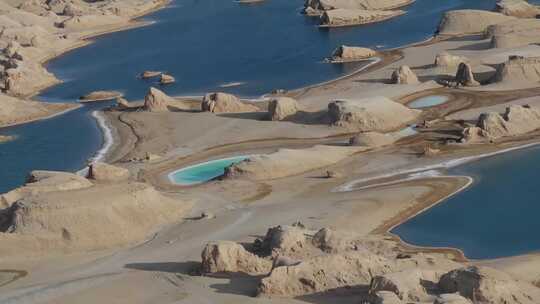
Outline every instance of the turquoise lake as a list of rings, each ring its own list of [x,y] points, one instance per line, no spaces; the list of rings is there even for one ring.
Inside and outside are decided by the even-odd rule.
[[[180,169],[169,174],[169,179],[175,184],[187,186],[203,183],[220,176],[224,174],[225,168],[242,161],[248,159],[248,156],[239,156],[235,157],[213,160]]]
[[[422,97],[411,102],[407,104],[408,107],[414,109],[420,109],[424,108],[431,107],[442,104],[449,100],[447,96],[443,96],[433,95],[434,96],[430,96]]]

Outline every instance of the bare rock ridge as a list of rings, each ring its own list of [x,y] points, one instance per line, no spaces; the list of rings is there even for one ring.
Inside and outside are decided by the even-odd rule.
[[[510,303],[531,304],[538,300],[539,293],[534,291],[535,287],[529,283],[516,280],[504,273],[487,267],[467,266],[449,259],[443,255],[435,255],[418,253],[403,255],[399,246],[393,241],[380,236],[361,236],[354,233],[323,228],[317,231],[309,230],[302,226],[279,226],[270,228],[262,239],[258,239],[252,244],[246,245],[249,251],[242,246],[233,242],[211,242],[203,249],[201,270],[204,275],[219,272],[233,276],[238,272],[244,273],[259,281],[257,292],[259,296],[297,297],[336,290],[341,288],[358,287],[354,294],[361,299],[361,303],[433,303],[458,304],[487,303],[499,304]]]
[[[420,83],[415,73],[411,70],[409,66],[403,65],[393,72],[391,79],[392,83],[397,84],[416,84]]]
[[[328,105],[328,114],[331,124],[362,132],[376,131],[381,132],[392,131],[404,126],[413,121],[418,117],[420,111],[411,109],[403,105],[384,97],[374,97],[365,99],[349,100],[340,100],[333,102]]]
[[[539,34],[540,32],[540,20],[536,19],[514,19],[489,26],[486,31],[486,38],[491,40],[491,46],[494,48],[514,48],[536,43],[540,42]]]
[[[230,113],[251,112],[255,112],[259,110],[259,108],[253,105],[245,103],[241,101],[235,96],[230,94],[219,92],[214,93],[210,93],[205,95],[202,101],[201,105],[201,109],[203,112],[222,113]]]
[[[28,256],[38,256],[103,249],[131,244],[142,241],[159,226],[180,220],[190,205],[163,195],[148,184],[123,180],[118,180],[118,174],[114,174],[114,183],[93,183],[85,178],[72,173],[43,171],[35,171],[30,174],[26,185],[0,196],[0,241],[3,245],[0,249],[2,258]],[[107,165],[108,173],[114,166]],[[103,176],[103,168],[100,168],[98,172]],[[120,173],[120,167],[113,170]],[[106,181],[113,180],[107,177]]]

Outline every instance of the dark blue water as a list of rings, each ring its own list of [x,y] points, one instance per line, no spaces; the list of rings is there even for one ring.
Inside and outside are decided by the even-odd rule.
[[[155,13],[146,18],[157,22],[150,26],[103,36],[90,46],[75,50],[50,62],[47,68],[65,82],[45,91],[39,96],[42,100],[74,102],[79,96],[95,90],[122,90],[129,99],[141,99],[151,83],[136,79],[135,75],[147,69],[168,71],[177,78],[177,83],[163,89],[170,94],[199,94],[218,89],[220,84],[231,82],[247,82],[243,85],[225,90],[242,95],[259,95],[276,88],[290,89],[330,79],[352,71],[356,65],[333,65],[320,63],[339,44],[394,47],[425,39],[433,33],[443,11],[462,8],[492,8],[496,0],[419,0],[408,8],[408,14],[389,21],[366,26],[325,30],[317,29],[315,20],[298,14],[304,0],[268,0],[260,5],[242,6],[231,0],[176,0],[171,7]],[[0,192],[6,191],[22,183],[28,171],[33,169],[74,170],[81,168],[89,157],[98,150],[102,142],[100,132],[88,113],[98,106],[84,106],[84,108],[52,119],[0,130],[0,134],[13,134],[19,137],[16,141],[0,145]]]
[[[188,94],[200,94],[219,89],[220,85],[230,82],[247,82],[242,86],[225,90],[245,96],[261,95],[277,88],[291,89],[331,79],[352,71],[356,64],[336,65],[322,63],[323,58],[330,55],[333,49],[342,44],[390,48],[426,39],[432,35],[444,10],[467,8],[492,9],[496,0],[419,0],[407,9],[407,15],[374,25],[322,30],[316,27],[317,20],[298,14],[304,0],[269,0],[257,5],[242,5],[230,0],[176,0],[170,8],[158,12],[145,19],[158,21],[154,25],[101,37],[93,45],[76,50],[49,63],[47,68],[66,82],[43,92],[41,98],[71,100],[87,92],[104,89],[124,91],[129,99],[141,99],[151,83],[136,79],[136,75],[145,70],[166,70],[176,77],[178,83],[165,87],[166,92],[173,95]]]
[[[467,175],[475,177],[475,185],[395,228],[392,232],[398,235],[411,244],[423,246],[450,247],[462,249],[467,257],[476,259],[493,258],[517,255],[540,250],[540,239],[537,234],[540,229],[540,186],[539,182],[540,162],[540,146],[498,155],[453,169],[448,173],[456,175]]]
[[[92,111],[104,105],[88,105],[54,118],[30,123],[22,125],[0,129],[0,134],[17,136],[16,140],[0,144],[0,194],[24,183],[27,173],[36,169],[75,171],[81,169],[85,164],[102,145],[102,135],[94,119],[91,115]]]

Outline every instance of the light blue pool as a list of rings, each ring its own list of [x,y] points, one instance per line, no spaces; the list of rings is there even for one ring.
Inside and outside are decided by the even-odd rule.
[[[174,183],[174,184],[188,186],[203,183],[224,174],[226,167],[240,162],[249,158],[249,156],[238,156],[234,157],[214,160],[190,166],[178,170],[170,173],[168,176],[170,181]]]
[[[442,104],[448,101],[448,97],[447,96],[437,95],[434,95],[430,96],[422,97],[413,101],[408,104],[408,107],[414,109],[419,109],[424,108],[431,107]]]

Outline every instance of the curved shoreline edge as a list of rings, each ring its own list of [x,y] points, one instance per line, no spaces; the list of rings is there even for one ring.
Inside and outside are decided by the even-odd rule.
[[[102,161],[106,159],[107,155],[110,151],[113,145],[114,141],[112,126],[108,123],[105,116],[102,111],[97,110],[92,112],[91,116],[95,118],[98,126],[102,132],[103,143],[102,146],[94,155],[90,160],[93,162],[98,162]]]

